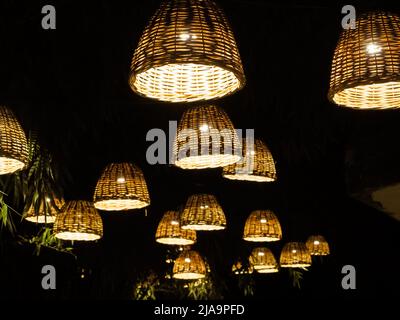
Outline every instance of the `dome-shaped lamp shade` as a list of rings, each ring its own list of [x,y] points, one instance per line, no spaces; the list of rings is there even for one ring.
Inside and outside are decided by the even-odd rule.
[[[298,242],[289,242],[283,247],[280,258],[280,267],[299,268],[303,268],[311,266],[311,256],[305,244]]]
[[[68,201],[62,209],[60,214],[57,215],[53,228],[53,232],[56,237],[62,240],[93,241],[100,239],[103,235],[103,226],[101,217],[91,202],[85,201]]]
[[[249,261],[256,271],[260,273],[274,273],[279,271],[279,267],[273,254],[270,249],[263,247],[254,248],[249,258]]]
[[[150,199],[145,178],[140,168],[133,164],[129,163],[112,163],[106,167],[97,183],[94,195],[94,205],[98,210],[113,211],[118,211],[135,209],[139,209],[148,206],[150,203]]]
[[[173,150],[174,164],[179,167],[185,169],[200,169],[222,167],[236,162],[240,160],[240,143],[235,129],[231,121],[225,111],[220,108],[212,105],[206,106],[196,106],[185,111],[179,123],[176,136],[174,140]]]
[[[188,102],[213,99],[222,97],[232,93],[244,86],[245,78],[241,61],[233,33],[222,10],[212,0],[165,0],[145,29],[133,56],[129,83],[132,89],[139,94],[147,97],[170,102]]]
[[[268,210],[256,210],[251,213],[247,219],[244,228],[243,239],[247,241],[258,242],[269,242],[281,240],[282,236],[282,232],[280,224],[278,219],[272,211]]]
[[[204,262],[202,258],[198,252],[191,250],[184,250],[175,261],[173,268],[173,277],[177,279],[188,280],[194,280],[204,278],[206,274],[206,267]]]
[[[53,196],[53,202],[50,197],[45,197],[41,203],[37,212],[32,204],[25,214],[24,217],[27,221],[36,223],[41,224],[50,224],[55,222],[57,214],[58,214],[65,203],[63,199],[59,199]]]
[[[309,237],[306,242],[306,246],[311,255],[320,256],[325,256],[330,254],[330,250],[328,242],[327,242],[323,236],[319,235],[315,235]]]
[[[242,159],[234,164],[227,166],[223,168],[223,177],[233,180],[251,181],[258,182],[271,182],[277,180],[275,163],[271,153],[265,144],[265,143],[258,139],[255,140],[252,146],[247,146],[246,139],[242,139]]]
[[[180,245],[182,246],[195,244],[196,240],[196,231],[192,230],[185,230],[180,227],[180,217],[179,212],[175,211],[167,211],[163,216],[160,222],[159,222],[155,237],[157,242],[168,245]]]
[[[354,29],[343,30],[334,53],[331,75],[329,98],[338,105],[359,109],[384,109],[400,107],[400,16],[394,14],[381,12],[374,12],[357,16]]]
[[[186,229],[201,231],[207,231],[220,230],[225,229],[226,225],[226,218],[224,213],[215,196],[207,194],[197,194],[189,197],[187,201],[186,205],[181,216],[181,228]]]
[[[0,175],[12,173],[22,169],[25,167],[28,161],[28,146],[26,136],[21,126],[11,110],[4,106],[0,106]]]
[[[254,268],[252,264],[250,263],[246,264],[248,265],[243,264],[241,260],[238,260],[233,264],[232,269],[232,273],[236,275],[251,274],[254,272]]]

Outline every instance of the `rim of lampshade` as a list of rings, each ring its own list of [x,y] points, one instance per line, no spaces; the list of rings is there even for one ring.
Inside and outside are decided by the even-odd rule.
[[[55,234],[55,237],[62,240],[69,240],[74,241],[72,240],[81,241],[93,241],[98,240],[102,237],[99,235],[94,233],[80,232],[63,231]]]
[[[135,209],[140,209],[148,206],[151,204],[148,202],[137,199],[110,199],[108,200],[101,200],[94,203],[95,208],[104,211],[123,211]]]
[[[281,267],[290,268],[288,267],[295,268],[305,268],[311,266],[311,263],[295,263],[291,264],[282,264],[280,265]]]
[[[181,238],[179,237],[159,237],[161,238],[156,238],[156,241],[159,243],[169,245],[178,245],[182,246],[193,245],[196,241],[194,240]]]
[[[244,181],[261,182],[273,182],[277,179],[260,175],[238,174],[223,174],[223,177],[232,180]]]
[[[178,167],[185,169],[194,169],[194,168],[198,169],[217,168],[222,166],[226,166],[240,161],[241,157],[237,155],[231,154],[218,154],[214,155],[210,155],[190,156],[179,160],[175,160],[174,164]]]
[[[4,156],[0,156],[0,175],[14,173],[21,170],[25,167],[25,163],[19,160],[12,157],[8,157],[3,155]]]
[[[37,215],[26,217],[25,218],[27,221],[35,223],[44,224],[46,223],[51,224],[55,222],[57,216],[49,214],[47,215]]]
[[[243,240],[251,242],[271,242],[280,241],[281,239],[280,237],[262,236],[262,237],[255,235],[250,235],[242,238],[244,239]]]
[[[226,228],[226,225],[220,225],[202,224],[187,224],[185,225],[181,225],[181,229],[186,230],[205,231],[217,231],[222,230]]]
[[[182,280],[192,280],[201,279],[205,278],[206,275],[205,274],[190,272],[184,272],[180,273],[175,273],[173,274],[173,278],[179,279]]]
[[[259,266],[257,269],[257,266],[254,266],[254,269],[259,273],[275,273],[279,272],[279,268],[276,266],[267,267],[263,267]]]

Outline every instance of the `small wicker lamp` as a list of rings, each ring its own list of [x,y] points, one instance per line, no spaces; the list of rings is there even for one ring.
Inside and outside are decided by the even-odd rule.
[[[173,277],[177,279],[188,280],[194,280],[204,278],[206,274],[206,267],[204,262],[202,258],[199,253],[193,250],[184,250],[175,261],[173,268]]]
[[[173,150],[174,164],[179,167],[185,169],[198,169],[222,167],[239,161],[241,157],[239,154],[240,150],[240,143],[235,129],[227,114],[220,108],[212,105],[206,106],[198,106],[190,108],[184,113],[179,123],[176,136],[174,140]]]
[[[251,274],[254,272],[254,268],[252,264],[251,263],[245,264],[243,264],[241,260],[237,260],[232,266],[232,273],[236,275]]]
[[[242,160],[236,163],[223,168],[223,177],[233,180],[238,180],[260,182],[271,182],[277,180],[275,163],[271,153],[265,143],[258,139],[254,140],[254,148],[248,148],[247,146],[246,139],[242,139]]]
[[[100,239],[103,235],[103,226],[101,217],[91,202],[87,201],[68,201],[62,209],[61,213],[57,215],[53,228],[53,232],[56,237],[63,240],[92,241]]]
[[[129,83],[133,91],[141,95],[163,101],[176,102],[186,102],[215,99],[228,95],[243,87],[245,82],[245,78],[241,61],[233,33],[223,12],[212,0],[164,0],[161,6],[145,29],[133,56]]]
[[[118,211],[135,209],[139,209],[148,206],[150,202],[149,194],[144,176],[140,168],[133,164],[129,163],[112,163],[106,167],[97,183],[94,195],[94,205],[98,210],[113,211]]]
[[[36,223],[41,224],[50,224],[55,222],[57,214],[58,214],[65,203],[63,199],[59,199],[55,197],[53,198],[54,204],[49,197],[45,197],[41,203],[38,211],[36,213],[34,207],[35,206],[31,205],[25,214],[24,217],[27,221]]]
[[[269,242],[281,240],[282,236],[282,232],[280,224],[278,219],[272,211],[268,210],[256,210],[251,213],[247,219],[245,225],[244,230],[243,239],[247,241],[258,242]]]
[[[21,126],[11,110],[4,106],[0,106],[0,175],[12,173],[24,168],[28,162],[28,145],[26,136]]]
[[[339,105],[359,109],[384,109],[400,107],[400,16],[394,14],[381,12],[374,12],[357,16],[355,29],[343,30],[334,54],[332,68],[329,95],[329,99]]]
[[[311,256],[305,244],[300,242],[289,242],[283,247],[280,258],[280,267],[299,268],[303,268],[311,266]]]
[[[155,237],[157,242],[168,245],[180,245],[182,246],[195,244],[196,240],[196,231],[192,230],[185,230],[180,227],[180,217],[179,212],[175,211],[168,211],[164,213],[164,214],[158,226]]]
[[[306,242],[306,246],[311,255],[320,256],[325,256],[330,254],[330,250],[328,242],[327,242],[323,236],[319,235],[315,235],[309,237]]]
[[[189,197],[187,201],[186,205],[181,216],[181,229],[187,229],[201,231],[208,231],[221,230],[226,228],[226,218],[224,213],[222,209],[214,195],[204,194],[197,194]]]
[[[273,254],[270,249],[263,247],[259,247],[253,249],[249,259],[250,264],[252,265],[257,272],[262,273],[274,273],[279,271],[279,267]]]

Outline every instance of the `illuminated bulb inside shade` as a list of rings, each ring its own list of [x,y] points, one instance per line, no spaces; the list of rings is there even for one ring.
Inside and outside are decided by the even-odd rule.
[[[200,126],[200,131],[203,132],[207,132],[209,130],[209,126],[206,124],[202,124],[204,125]]]
[[[125,183],[125,181],[126,181],[124,177],[119,177],[117,180],[118,183]]]
[[[292,250],[292,253],[296,253],[298,251],[296,250]]]
[[[368,53],[371,54],[375,54],[381,52],[382,48],[379,46],[373,43],[369,43],[371,44],[368,44],[366,48]]]
[[[206,209],[210,207],[207,205],[203,206],[202,204],[200,207],[202,209]]]
[[[51,200],[49,197],[46,197],[46,201],[48,204]]]
[[[317,240],[315,240],[314,243],[314,245],[319,245],[321,243]]]
[[[186,41],[190,39],[190,35],[187,33],[181,33],[183,34],[179,34],[181,35],[179,36],[182,41]]]
[[[267,223],[267,220],[263,218],[263,219],[260,220],[261,223]]]
[[[179,222],[174,220],[172,220],[171,223],[171,225],[179,225]]]
[[[189,258],[185,258],[185,260],[183,260],[187,263],[190,263],[191,261],[191,259]]]
[[[260,256],[264,256],[265,255],[264,252],[259,252],[258,255]]]
[[[179,247],[179,251],[183,251],[183,247]]]

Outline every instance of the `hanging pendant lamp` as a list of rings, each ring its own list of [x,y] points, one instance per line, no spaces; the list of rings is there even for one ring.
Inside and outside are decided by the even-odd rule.
[[[56,237],[62,240],[93,241],[100,239],[103,235],[103,226],[101,217],[91,202],[87,201],[68,201],[62,209],[60,214],[57,215],[53,228],[53,232]]]
[[[299,268],[303,268],[311,266],[311,256],[305,244],[300,242],[289,242],[283,247],[280,258],[280,267]]]
[[[140,168],[133,164],[129,163],[112,163],[106,167],[97,183],[94,195],[94,205],[98,210],[113,211],[119,211],[143,208],[150,205],[150,200],[146,182],[143,174]]]
[[[329,99],[338,105],[358,109],[387,109],[400,107],[400,16],[391,13],[379,12],[373,12],[356,17],[355,29],[343,30],[336,48],[333,59],[329,95]]]
[[[24,168],[28,162],[28,146],[26,136],[21,126],[11,110],[4,106],[0,106],[0,175],[13,173]]]
[[[206,266],[202,258],[199,253],[193,250],[184,250],[175,261],[173,268],[173,278],[177,279],[188,280],[192,280],[201,279],[206,276]]]
[[[169,102],[188,102],[215,99],[231,94],[244,86],[245,78],[241,61],[236,43],[230,26],[222,10],[211,0],[164,0],[144,31],[132,59],[129,83],[133,91],[143,96]]]
[[[272,211],[268,210],[256,210],[251,213],[247,219],[244,228],[243,239],[247,241],[256,242],[269,242],[281,240],[282,236],[282,232],[280,224],[278,219]]]
[[[65,203],[61,197],[61,200],[56,197],[53,197],[54,202],[52,204],[51,197],[45,197],[41,203],[37,212],[32,204],[25,214],[24,217],[27,221],[36,223],[41,224],[51,224],[55,222],[57,214],[58,214]]]
[[[239,161],[241,157],[239,154],[240,150],[240,143],[235,129],[227,114],[220,108],[213,105],[207,106],[196,106],[185,111],[179,123],[173,147],[174,164],[183,169],[200,169],[222,167]]]
[[[207,194],[197,194],[189,197],[187,201],[186,205],[181,216],[181,228],[185,229],[201,231],[208,231],[221,230],[226,228],[226,220],[225,215],[215,196]]]
[[[246,139],[242,139],[242,159],[234,164],[227,166],[223,168],[223,177],[228,179],[235,180],[262,182],[271,182],[276,180],[276,172],[275,163],[271,153],[265,143],[258,139],[255,140],[253,146],[247,146]]]
[[[249,259],[250,264],[252,265],[257,272],[262,273],[274,273],[279,272],[279,267],[273,254],[270,249],[263,247],[259,247],[254,249],[253,249]]]
[[[232,273],[236,275],[251,274],[253,274],[254,270],[254,268],[252,264],[250,263],[242,263],[241,259],[239,259],[233,264],[232,269]]]
[[[323,236],[319,235],[313,235],[308,238],[306,242],[306,246],[309,251],[311,255],[318,256],[325,256],[330,254],[330,250],[328,242],[327,242]]]
[[[155,237],[157,242],[168,245],[180,245],[182,246],[195,244],[196,240],[196,231],[192,230],[185,230],[180,227],[180,217],[179,212],[175,211],[167,211],[163,216],[157,228],[156,235]]]

